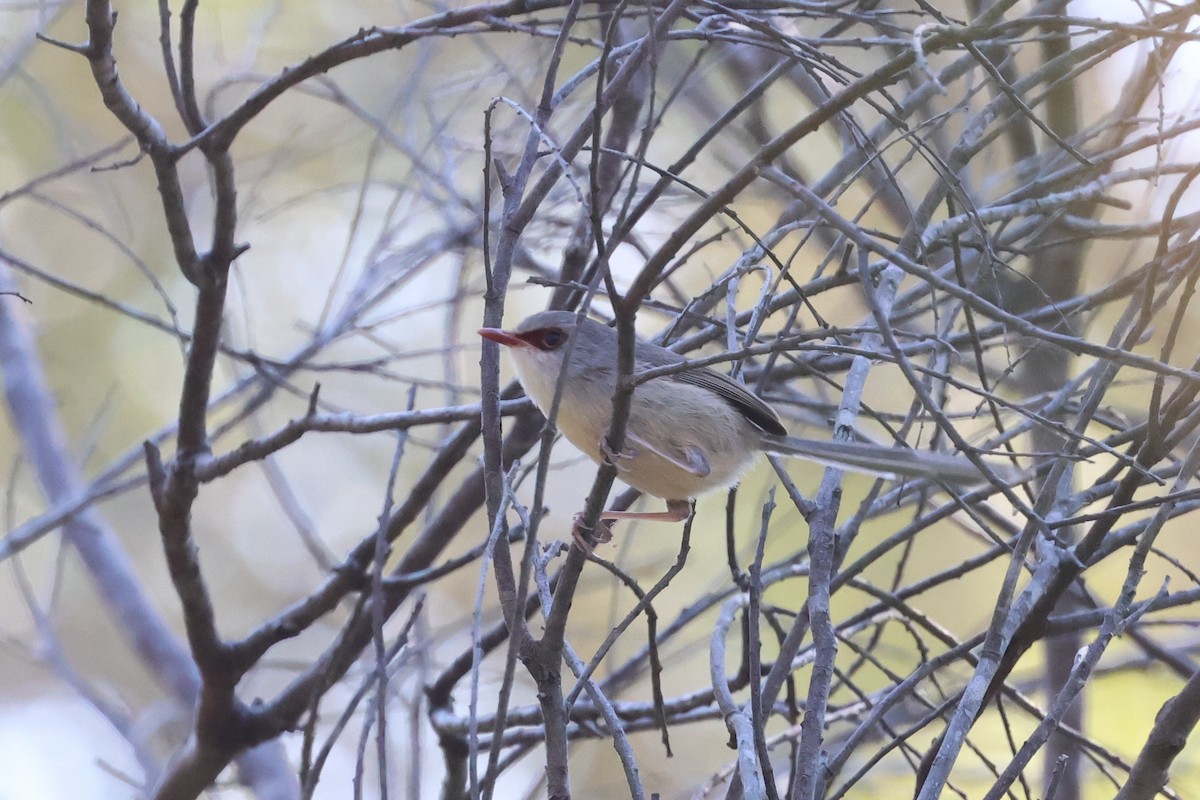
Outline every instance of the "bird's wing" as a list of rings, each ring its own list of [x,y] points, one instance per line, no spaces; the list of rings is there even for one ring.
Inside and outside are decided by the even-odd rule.
[[[768,433],[782,436],[788,433],[774,409],[735,380],[723,374],[708,368],[698,368],[673,374],[669,378],[710,390],[728,402],[745,416],[756,426]]]

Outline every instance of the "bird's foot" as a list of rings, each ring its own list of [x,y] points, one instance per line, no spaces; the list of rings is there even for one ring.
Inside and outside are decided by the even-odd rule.
[[[611,541],[613,537],[610,523],[599,519],[593,529],[585,528],[583,524],[583,512],[574,515],[572,529],[572,537],[576,545],[587,554],[592,554],[595,545],[605,544]],[[589,533],[591,541],[587,538]]]
[[[693,503],[689,500],[667,500],[667,516],[668,521],[682,521],[686,520],[691,516],[693,509]]]
[[[608,431],[601,435],[598,445],[599,453],[603,462],[614,467],[620,472],[628,472],[629,468],[624,462],[630,461],[637,456],[638,450],[627,446],[621,451],[615,451],[608,445]]]

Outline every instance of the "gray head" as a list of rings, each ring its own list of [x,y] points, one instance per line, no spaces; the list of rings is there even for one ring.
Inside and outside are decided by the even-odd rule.
[[[526,346],[546,352],[572,353],[570,373],[575,374],[582,370],[599,369],[615,371],[616,367],[618,336],[616,330],[589,318],[579,319],[576,312],[552,310],[537,313],[522,321],[512,332]],[[637,347],[638,369],[676,363],[684,360],[682,356],[660,347],[639,340]],[[573,350],[567,344],[574,339]]]

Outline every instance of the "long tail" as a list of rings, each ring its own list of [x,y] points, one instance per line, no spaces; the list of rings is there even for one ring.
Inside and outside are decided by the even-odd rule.
[[[957,485],[971,485],[983,483],[986,478],[976,465],[964,456],[881,446],[869,443],[830,440],[824,441],[763,434],[763,449],[770,453],[806,458],[824,465],[861,472],[891,479],[899,477],[927,478]],[[998,466],[997,470],[1005,479],[1012,470],[1006,466]]]

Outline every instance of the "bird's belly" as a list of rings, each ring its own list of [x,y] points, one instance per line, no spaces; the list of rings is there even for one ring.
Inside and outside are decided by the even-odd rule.
[[[683,389],[666,396],[655,395],[659,400],[648,400],[635,390],[621,455],[611,459],[618,468],[618,479],[647,494],[670,500],[690,499],[714,490],[734,485],[753,463],[759,451],[759,433],[739,412],[721,402],[714,406],[712,395],[706,391],[675,383]],[[558,424],[565,437],[599,463],[605,459],[605,443],[611,420],[610,414],[574,415],[569,421],[560,412]]]
[[[691,499],[712,491],[732,486],[738,482],[744,473],[753,464],[757,451],[750,451],[743,457],[732,459],[727,456],[723,457],[715,465],[709,453],[710,470],[707,475],[699,475],[653,453],[639,451],[636,443],[630,443],[625,446],[633,451],[632,457],[619,463],[619,479],[647,494],[670,500]]]
[[[619,468],[618,479],[645,493],[669,500],[684,500],[735,484],[760,452],[760,432],[738,411],[706,388],[673,380],[651,381],[636,388],[633,395],[622,453],[611,459],[606,452],[607,435],[611,425],[614,382],[610,372],[593,374],[591,381],[567,382],[555,423],[569,441],[599,464],[609,459]],[[530,354],[514,359],[521,382],[542,412],[549,415],[557,383],[556,372],[525,361],[538,356]]]

